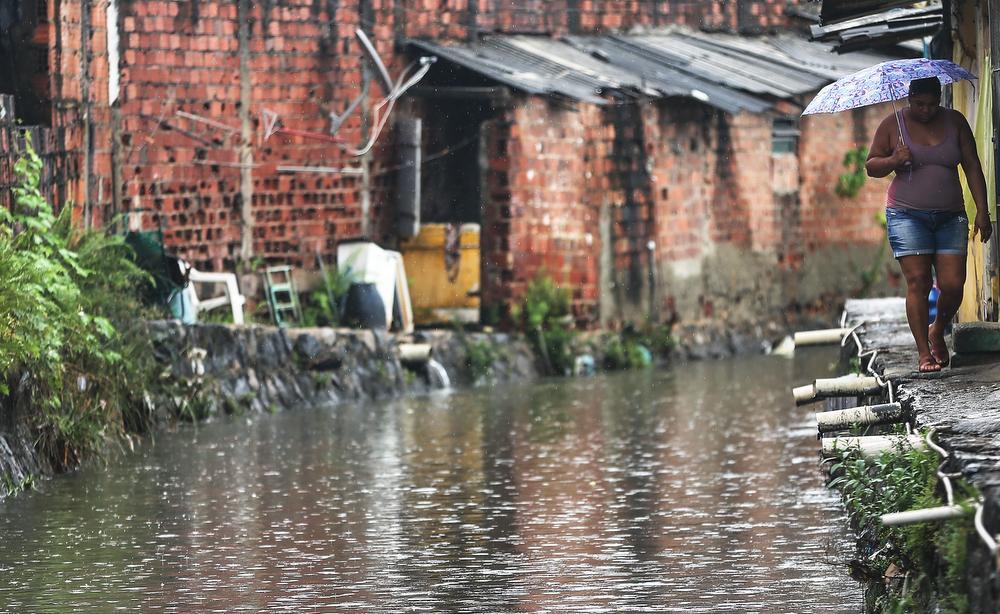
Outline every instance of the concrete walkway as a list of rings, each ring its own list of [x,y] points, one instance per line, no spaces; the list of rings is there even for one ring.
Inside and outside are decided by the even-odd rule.
[[[984,496],[984,524],[994,536],[1000,529],[1000,353],[980,356],[977,366],[948,367],[937,373],[920,374],[916,371],[918,356],[906,320],[903,298],[888,299],[849,300],[846,305],[846,327],[852,327],[863,322],[857,333],[864,351],[878,350],[874,368],[892,383],[898,400],[911,410],[915,427],[922,430],[934,428],[936,441],[951,453],[952,471],[960,471]],[[857,351],[850,342],[844,351]]]

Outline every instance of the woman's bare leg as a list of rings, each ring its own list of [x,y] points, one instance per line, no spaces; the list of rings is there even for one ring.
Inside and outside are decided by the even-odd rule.
[[[928,339],[928,295],[932,286],[931,266],[935,255],[911,255],[898,258],[902,273],[907,283],[906,310],[908,324],[915,341],[919,357],[919,371],[936,371],[941,369],[934,360],[930,351]],[[933,363],[933,367],[929,366],[928,361]]]
[[[945,329],[948,324],[954,317],[962,301],[964,286],[966,279],[966,254],[936,254],[933,265],[937,275],[937,284],[940,291],[938,301],[936,320],[929,326],[929,343],[936,360],[942,364],[947,364],[950,360],[944,337]]]

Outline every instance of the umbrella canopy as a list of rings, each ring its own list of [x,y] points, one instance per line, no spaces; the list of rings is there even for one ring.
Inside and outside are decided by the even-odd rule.
[[[944,84],[952,83],[960,80],[976,80],[975,76],[965,69],[950,61],[919,58],[885,62],[862,70],[841,79],[824,87],[809,104],[802,114],[833,113],[884,102],[894,101],[907,97],[909,84],[912,80],[931,77],[936,77]]]

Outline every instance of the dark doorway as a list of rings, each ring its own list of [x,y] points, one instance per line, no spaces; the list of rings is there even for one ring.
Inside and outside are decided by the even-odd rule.
[[[51,100],[49,72],[49,31],[48,10],[46,0],[3,0],[0,4],[0,94],[14,95],[16,114],[23,124],[51,126]]]
[[[480,223],[482,195],[480,156],[481,125],[496,114],[490,101],[441,99],[428,99],[426,105],[424,132],[424,162],[421,181],[421,218],[424,223]]]

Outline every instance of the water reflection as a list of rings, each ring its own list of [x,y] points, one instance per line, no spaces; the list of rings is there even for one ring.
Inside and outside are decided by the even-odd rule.
[[[789,386],[825,372],[830,356],[813,352],[792,362],[766,357],[687,365],[673,372],[649,372],[423,398],[392,403],[284,413],[161,436],[157,444],[106,469],[44,483],[43,491],[1,504],[0,609],[18,610],[80,607],[104,609],[354,611],[789,612],[857,612],[861,595],[829,553],[850,544],[835,500],[824,490],[816,465],[814,429],[806,411],[791,407]]]

